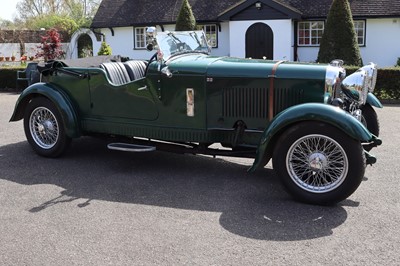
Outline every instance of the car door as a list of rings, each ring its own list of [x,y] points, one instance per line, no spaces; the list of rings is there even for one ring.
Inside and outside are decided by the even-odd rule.
[[[159,113],[153,96],[149,88],[146,78],[142,78],[125,84],[119,85],[112,84],[107,78],[104,71],[100,69],[94,69],[90,71],[90,82],[91,105],[92,115],[96,117],[104,117],[118,119],[156,120]]]

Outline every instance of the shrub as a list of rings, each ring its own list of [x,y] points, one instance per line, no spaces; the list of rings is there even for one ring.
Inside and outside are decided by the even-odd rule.
[[[40,50],[36,55],[36,57],[43,57],[45,61],[62,58],[63,57],[65,53],[62,49],[61,39],[59,34],[57,30],[55,29],[50,29],[45,36],[41,36],[41,45],[37,47],[41,49]]]
[[[334,0],[329,12],[323,36],[321,40],[317,61],[321,63],[328,63],[337,58],[344,60],[345,64],[362,66],[362,61],[360,52],[356,37],[350,6],[348,0]]]
[[[24,70],[26,66],[12,67],[2,67],[4,66],[0,67],[0,91],[2,90],[15,89],[16,87],[16,85],[17,71]]]
[[[177,31],[185,31],[196,30],[196,21],[189,3],[188,0],[184,0],[177,18],[175,29]]]
[[[378,69],[378,77],[377,81],[376,90],[374,93],[379,99],[391,99],[391,100],[395,99],[399,100],[400,98],[400,68],[385,68],[387,69],[382,69],[379,71]]]
[[[28,19],[26,23],[28,28],[33,29],[38,29],[42,28],[49,29],[54,28],[60,31],[62,31],[66,32],[71,36],[75,31],[79,29],[79,26],[76,21],[68,17],[62,16],[60,15],[51,14],[47,15],[44,15],[35,17]]]
[[[112,54],[112,50],[110,46],[104,41],[101,44],[101,46],[98,52],[98,55],[110,55]]]

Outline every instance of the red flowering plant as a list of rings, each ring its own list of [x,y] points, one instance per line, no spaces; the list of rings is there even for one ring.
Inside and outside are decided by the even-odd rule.
[[[41,50],[36,54],[36,57],[43,57],[45,61],[62,58],[63,57],[65,53],[62,49],[61,39],[59,34],[57,30],[55,29],[50,29],[45,36],[41,36],[41,45],[37,47]]]

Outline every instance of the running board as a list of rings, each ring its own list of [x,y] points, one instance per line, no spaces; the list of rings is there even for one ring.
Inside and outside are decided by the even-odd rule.
[[[156,149],[156,147],[152,146],[140,145],[125,143],[111,143],[107,145],[107,148],[111,150],[125,151],[132,152],[146,152],[155,151]]]

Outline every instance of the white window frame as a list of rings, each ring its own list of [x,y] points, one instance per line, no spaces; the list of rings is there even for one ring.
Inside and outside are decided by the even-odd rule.
[[[323,21],[300,21],[299,23],[298,21],[297,32],[297,45],[302,47],[306,47],[310,46],[312,47],[319,46],[324,30],[325,26],[325,22]],[[301,40],[305,40],[302,43]]]
[[[325,25],[324,21],[299,21],[297,27],[297,45],[300,47],[315,47],[320,46],[320,42],[323,34]],[[354,27],[357,38],[357,42],[359,46],[366,46],[365,38],[366,40],[366,20],[354,20]],[[320,27],[316,24],[313,25],[313,23],[321,23]],[[305,40],[302,44],[301,39]],[[306,34],[307,30],[309,32]]]
[[[202,28],[205,33],[210,46],[213,48],[218,48],[218,26],[215,24],[206,24],[202,26]]]
[[[147,48],[147,45],[149,41],[147,34],[147,28],[149,27],[134,27],[134,49],[139,50],[143,50]]]
[[[354,20],[354,27],[356,34],[357,38],[357,42],[359,46],[364,46],[366,45],[365,41],[366,33],[366,21],[364,20]]]

